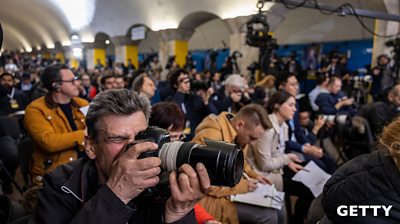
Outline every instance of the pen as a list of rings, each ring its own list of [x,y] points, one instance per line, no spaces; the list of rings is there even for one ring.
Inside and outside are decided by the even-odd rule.
[[[243,173],[243,177],[244,175],[245,179],[250,180],[251,179],[244,171]]]
[[[303,168],[302,170],[306,172],[311,172],[307,169]]]

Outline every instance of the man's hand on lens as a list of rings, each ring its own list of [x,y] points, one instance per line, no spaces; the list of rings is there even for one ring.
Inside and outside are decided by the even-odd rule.
[[[210,180],[206,169],[203,164],[199,163],[196,167],[196,172],[189,164],[183,164],[179,169],[179,175],[174,171],[170,173],[169,180],[171,192],[171,196],[168,200],[166,204],[165,217],[165,222],[169,223],[174,222],[182,218],[192,210],[194,206],[207,192],[210,186]]]
[[[107,182],[107,186],[126,204],[147,188],[157,185],[159,181],[158,175],[161,171],[160,167],[161,161],[158,157],[150,157],[139,159],[136,158],[142,153],[150,150],[154,150],[158,148],[157,144],[149,142],[142,142],[134,145],[127,149],[126,152],[122,152],[120,156],[114,161],[110,176]]]

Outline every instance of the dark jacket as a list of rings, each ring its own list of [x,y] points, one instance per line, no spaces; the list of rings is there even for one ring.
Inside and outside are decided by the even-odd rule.
[[[324,188],[322,205],[329,219],[335,223],[361,223],[365,224],[392,223],[400,223],[400,174],[388,152],[384,150],[378,150],[369,154],[360,156],[342,165],[327,182]],[[371,211],[367,211],[367,216],[363,217],[345,216],[339,216],[336,209],[341,205],[378,205],[393,206],[390,211],[389,217],[385,217],[382,209],[378,210],[378,216],[374,217]],[[362,212],[358,210],[359,215]]]
[[[98,181],[97,170],[93,160],[85,159],[81,159],[71,163],[62,165],[55,170],[44,177],[44,185],[38,194],[38,202],[37,207],[29,223],[38,223],[42,224],[51,223],[75,223],[112,224],[139,223],[162,223],[162,219],[164,212],[165,203],[154,203],[142,200],[138,197],[134,199],[126,205],[115,195],[107,185],[99,185]],[[196,223],[193,210],[181,220],[175,223],[179,224],[188,223]]]
[[[210,102],[206,106],[204,103],[201,97],[195,94],[185,94],[181,92],[176,92],[173,98],[173,101],[179,105],[184,113],[185,113],[186,117],[187,120],[190,121],[190,134],[188,137],[190,141],[194,135],[195,131],[195,130],[202,120],[211,113],[215,114],[219,113],[218,112],[214,105]]]

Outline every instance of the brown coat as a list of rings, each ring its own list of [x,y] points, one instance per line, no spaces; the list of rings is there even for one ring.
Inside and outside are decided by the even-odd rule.
[[[240,182],[234,188],[212,186],[207,196],[203,197],[200,203],[210,214],[223,223],[230,223],[235,224],[239,223],[236,208],[233,202],[229,201],[229,195],[231,195],[248,192],[248,182],[243,177]],[[223,112],[217,116],[213,114],[208,116],[200,123],[196,129],[195,136],[192,140],[193,143],[204,144],[204,140],[205,138],[213,140],[220,140],[234,144],[237,133],[233,126],[231,124],[227,116],[234,116],[227,112]],[[249,166],[245,160],[245,171],[250,177],[255,178],[259,175],[256,171],[254,171],[250,165]],[[244,152],[246,155],[247,146],[245,146]]]
[[[78,131],[72,131],[72,130],[66,117],[60,107],[55,104],[50,103],[46,97],[42,97],[32,102],[26,109],[24,121],[25,128],[35,144],[35,150],[32,156],[31,169],[32,180],[34,184],[41,184],[42,176],[47,172],[51,171],[60,165],[77,159],[77,153],[76,146],[78,146],[79,150],[83,150],[84,129],[86,128],[85,121],[85,116],[79,109],[80,107],[87,106],[88,102],[85,100],[77,97],[72,99],[72,108],[73,118],[77,127]],[[45,161],[49,160],[51,161],[51,165],[45,170]]]

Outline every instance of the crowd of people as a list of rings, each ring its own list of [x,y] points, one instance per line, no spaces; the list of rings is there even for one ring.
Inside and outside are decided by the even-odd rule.
[[[331,152],[323,142],[330,141],[336,147],[346,148],[344,138],[351,138],[362,143],[368,138],[382,146],[384,152],[372,153],[370,157],[382,157],[398,166],[398,138],[387,136],[396,128],[394,124],[387,126],[380,138],[383,128],[398,116],[400,104],[400,85],[391,70],[389,57],[383,55],[378,58],[378,66],[371,69],[370,97],[365,99],[355,98],[353,91],[357,81],[346,66],[347,57],[334,54],[318,70],[304,71],[293,58],[283,60],[276,58],[267,73],[261,74],[258,80],[248,74],[227,74],[229,63],[225,63],[220,71],[207,69],[199,73],[195,68],[179,68],[177,63],[171,62],[167,70],[163,69],[156,57],[146,66],[134,67],[132,63],[125,65],[118,63],[111,67],[97,63],[94,69],[70,68],[55,60],[42,59],[5,51],[0,58],[0,116],[15,121],[20,130],[20,135],[16,138],[1,129],[0,144],[0,157],[11,177],[1,172],[2,191],[7,194],[13,191],[12,179],[21,160],[18,150],[23,139],[29,139],[34,147],[29,159],[29,180],[24,190],[35,187],[34,195],[33,212],[29,217],[33,223],[52,223],[55,219],[62,223],[185,223],[209,223],[305,223],[314,195],[305,185],[291,179],[311,160],[327,173],[335,176],[349,173],[352,167],[346,163],[335,173],[338,166],[359,154],[369,154],[369,149],[359,152],[338,150]],[[187,141],[204,145],[206,139],[217,140],[239,145],[244,151],[244,178],[234,187],[211,186],[206,167],[199,162],[195,167],[183,165],[169,175],[170,197],[162,202],[147,201],[140,197],[142,191],[159,183],[160,159],[156,157],[138,159],[140,153],[157,149],[158,145],[148,142],[141,142],[131,145],[138,133],[146,129],[149,125],[161,127],[169,132],[171,141]],[[295,196],[297,200],[288,199],[282,209],[267,208],[230,201],[230,196],[255,191],[259,184],[271,184],[289,196]],[[330,219],[340,224],[340,219],[332,211],[335,195],[342,194],[341,179],[335,179],[328,182],[325,191],[324,206]],[[301,91],[300,86],[305,80],[304,72],[315,74],[316,86],[309,92]],[[365,164],[371,158],[364,156]]]

